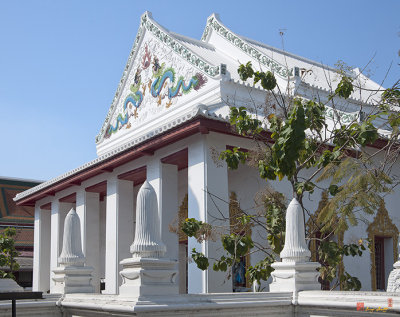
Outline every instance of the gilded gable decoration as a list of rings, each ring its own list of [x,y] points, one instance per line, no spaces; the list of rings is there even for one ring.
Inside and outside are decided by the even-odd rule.
[[[393,260],[397,259],[398,251],[398,239],[399,231],[397,227],[393,223],[389,216],[387,209],[383,200],[373,222],[369,225],[367,229],[368,237],[372,243],[371,252],[371,287],[373,291],[377,291],[376,276],[375,251],[375,237],[377,236],[387,238],[392,238],[393,242]]]

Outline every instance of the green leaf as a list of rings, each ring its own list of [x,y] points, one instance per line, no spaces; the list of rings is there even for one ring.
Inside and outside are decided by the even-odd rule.
[[[229,149],[222,152],[221,153],[219,157],[220,160],[225,160],[225,161],[230,169],[237,169],[239,165],[239,163],[245,164],[246,161],[248,157],[248,152],[241,151],[241,149],[236,147],[231,150]]]
[[[241,64],[238,69],[238,73],[240,77],[241,80],[245,81],[249,78],[253,77],[254,73],[251,62],[250,61],[245,65]]]
[[[229,234],[231,235],[223,235],[221,239],[222,240],[222,244],[225,250],[232,255],[235,259],[240,257],[246,255],[250,249],[254,246],[254,244],[250,236],[244,236],[233,234]]]
[[[333,184],[329,186],[329,193],[333,196],[334,196],[338,193],[339,189],[339,187],[337,185]]]
[[[198,268],[204,271],[205,270],[209,267],[209,262],[207,257],[202,253],[197,252],[195,248],[193,248],[192,251],[192,258],[195,263],[196,263]]]
[[[203,222],[201,221],[199,221],[194,218],[187,218],[183,223],[181,227],[182,231],[189,237],[195,237],[197,233],[201,228],[203,224]]]
[[[353,91],[353,86],[351,78],[347,77],[348,76],[343,76],[337,87],[335,91],[335,93],[341,97],[346,99],[349,98],[349,97]]]

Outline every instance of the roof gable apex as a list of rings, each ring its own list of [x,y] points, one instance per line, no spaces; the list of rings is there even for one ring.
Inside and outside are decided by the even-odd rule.
[[[261,64],[265,66],[272,72],[280,77],[284,79],[294,76],[294,68],[288,68],[276,61],[266,55],[258,49],[249,41],[244,37],[238,35],[229,29],[220,21],[219,14],[213,13],[209,17],[201,39],[203,42],[208,43],[212,32],[216,32],[220,37],[246,54],[251,58],[257,60]]]
[[[125,67],[107,115],[99,132],[95,139],[97,145],[104,140],[104,136],[111,120],[112,120],[121,96],[122,91],[127,84],[128,75],[132,70],[133,63],[137,57],[139,48],[146,32],[148,32],[160,41],[184,60],[211,78],[218,78],[220,74],[220,65],[214,65],[204,59],[182,43],[182,42],[176,34],[161,26],[153,20],[151,12],[147,11],[141,16],[138,32],[136,36]]]

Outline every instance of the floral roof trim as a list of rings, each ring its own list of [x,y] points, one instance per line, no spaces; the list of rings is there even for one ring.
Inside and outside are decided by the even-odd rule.
[[[216,32],[251,57],[257,60],[262,64],[266,66],[275,74],[285,79],[294,76],[293,69],[289,69],[285,66],[277,62],[264,54],[251,45],[246,41],[241,38],[222,25],[222,24],[214,14],[207,20],[207,25],[202,36],[202,41],[206,41],[210,33],[211,29],[215,30]]]
[[[146,11],[142,16],[139,28],[126,65],[109,110],[105,120],[100,131],[96,137],[96,144],[100,143],[103,139],[104,134],[108,124],[111,119],[115,109],[117,106],[117,102],[121,93],[129,72],[130,67],[132,64],[138,47],[146,29],[150,32],[159,40],[167,46],[171,48],[175,53],[179,55],[185,60],[197,68],[211,77],[217,77],[220,73],[220,66],[215,66],[210,64],[189,49],[172,36],[170,35],[152,20],[152,16],[150,12]]]

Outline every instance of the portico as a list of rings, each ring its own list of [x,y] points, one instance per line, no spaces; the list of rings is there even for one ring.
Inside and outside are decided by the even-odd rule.
[[[82,243],[82,250],[86,258],[86,264],[94,268],[92,283],[97,293],[110,294],[117,294],[121,281],[120,272],[122,268],[119,263],[123,259],[129,257],[129,248],[134,236],[135,202],[138,189],[146,178],[156,191],[161,219],[160,230],[162,238],[167,248],[167,254],[169,258],[179,259],[178,235],[170,230],[169,226],[177,221],[179,204],[184,196],[188,194],[188,216],[216,223],[213,217],[218,218],[217,212],[228,213],[228,205],[210,197],[209,191],[226,201],[229,200],[227,186],[212,188],[207,183],[217,184],[216,180],[228,182],[226,164],[216,165],[209,150],[221,146],[220,142],[227,132],[224,124],[209,126],[207,120],[198,120],[189,124],[195,127],[188,136],[165,146],[155,141],[147,147],[142,146],[142,150],[123,152],[111,161],[102,162],[93,167],[88,167],[78,172],[68,179],[53,186],[60,190],[44,189],[33,198],[27,198],[24,203],[31,203],[35,198],[35,253],[34,260],[37,264],[34,276],[34,289],[52,293],[52,270],[58,266],[58,257],[61,251],[64,219],[70,208],[75,208],[81,221]],[[178,272],[182,276],[187,274],[191,277],[188,284],[188,293],[230,291],[232,287],[223,283],[225,276],[212,271],[200,271],[195,264],[189,263],[188,272]],[[199,247],[195,239],[189,239],[189,250],[195,247],[207,254],[219,247],[219,243],[211,242]],[[180,131],[175,130],[169,133],[176,138]],[[101,283],[104,279],[105,285],[101,291]],[[168,133],[162,136],[168,140]]]

